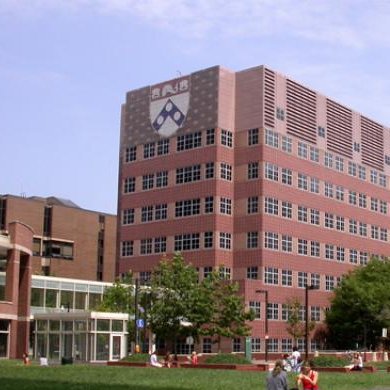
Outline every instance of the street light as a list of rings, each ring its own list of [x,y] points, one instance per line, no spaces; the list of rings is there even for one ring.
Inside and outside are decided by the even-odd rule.
[[[305,288],[305,358],[306,362],[308,360],[309,348],[309,331],[308,306],[308,295],[309,290],[314,290],[319,289],[319,285],[306,285]]]
[[[265,294],[265,360],[267,363],[268,359],[268,316],[268,291],[266,290],[256,290],[256,293]]]

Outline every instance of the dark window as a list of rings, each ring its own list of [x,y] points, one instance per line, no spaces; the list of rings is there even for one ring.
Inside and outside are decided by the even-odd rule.
[[[7,200],[3,198],[0,198],[0,230],[5,230],[6,212],[7,204]]]
[[[52,228],[52,208],[48,206],[45,206],[44,213],[44,222],[43,231],[45,236],[49,237],[51,236]]]

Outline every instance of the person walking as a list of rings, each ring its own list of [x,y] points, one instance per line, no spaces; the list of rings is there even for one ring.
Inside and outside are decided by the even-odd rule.
[[[266,378],[266,390],[288,390],[287,374],[286,373],[283,369],[283,362],[279,360],[275,362],[275,365],[272,371],[268,373],[267,377]]]

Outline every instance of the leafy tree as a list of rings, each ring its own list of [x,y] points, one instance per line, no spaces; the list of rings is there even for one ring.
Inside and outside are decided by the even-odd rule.
[[[293,337],[294,341],[294,345],[297,345],[297,340],[305,336],[306,332],[306,322],[301,319],[301,306],[302,308],[301,300],[297,297],[293,297],[288,299],[286,304],[288,313],[288,318],[286,321],[287,324],[286,329],[289,334]],[[315,326],[315,322],[310,321],[308,325],[309,325],[309,332],[313,330]]]
[[[331,301],[331,307],[326,316],[326,320],[329,330],[329,338],[332,345],[337,348],[356,348],[357,346],[370,347],[376,347],[380,338],[382,328],[386,328],[390,326],[390,317],[388,314],[390,310],[390,259],[382,260],[374,258],[364,267],[360,267],[351,272],[344,277],[339,287],[335,289],[333,297]]]

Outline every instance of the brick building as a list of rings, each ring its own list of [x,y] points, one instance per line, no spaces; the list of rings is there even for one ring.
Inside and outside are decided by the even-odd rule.
[[[302,301],[302,317],[304,313],[305,286],[313,285],[319,289],[309,293],[309,319],[322,321],[330,294],[344,273],[367,262],[372,255],[390,256],[388,216],[390,160],[390,134],[389,129],[335,101],[263,66],[235,72],[217,66],[169,81],[128,92],[122,109],[121,124],[118,211],[118,274],[131,270],[145,280],[164,253],[183,252],[185,259],[198,267],[201,278],[217,267],[226,277],[239,281],[247,306],[255,310],[257,318],[253,321],[252,352],[264,351],[265,295],[255,290],[268,291],[269,352],[291,350],[293,341],[286,331],[286,301],[293,296]],[[243,340],[237,339],[226,349],[243,350]],[[201,347],[205,353],[211,350],[211,340],[205,338]],[[311,347],[317,349],[319,340],[311,339]],[[299,340],[299,347],[304,348],[304,340]]]
[[[13,221],[21,221],[31,227],[34,233],[33,242],[32,274],[42,274],[63,277],[112,282],[115,277],[116,233],[116,216],[108,214],[82,209],[71,201],[53,197],[46,198],[34,197],[27,198],[10,195],[0,195],[0,234],[8,235],[8,224]]]

